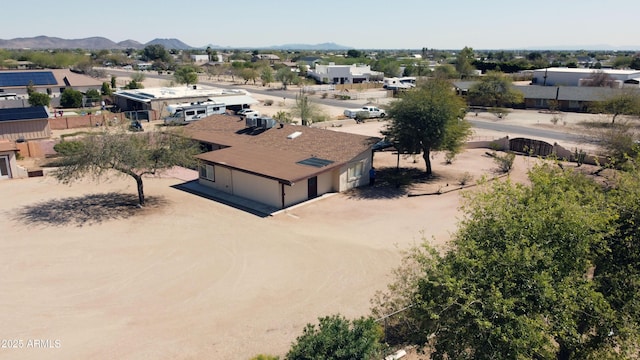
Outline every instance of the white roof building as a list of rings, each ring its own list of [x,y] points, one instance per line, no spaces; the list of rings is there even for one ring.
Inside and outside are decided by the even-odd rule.
[[[626,83],[630,83],[634,80],[640,79],[640,70],[626,70],[604,69],[570,68],[550,67],[552,68],[538,69],[533,71],[533,75],[532,84],[546,86],[582,86],[599,73],[605,74],[614,83],[611,87],[621,87]]]
[[[368,82],[373,77],[377,77],[381,80],[385,73],[371,70],[370,65],[336,65],[332,63],[328,65],[324,65],[316,64],[314,69],[308,71],[307,74],[319,82],[333,84],[348,84]]]
[[[115,104],[124,111],[147,110],[156,110],[161,118],[166,111],[168,105],[180,103],[187,103],[207,101],[212,101],[225,104],[227,109],[235,110],[259,103],[251,95],[248,91],[241,89],[225,89],[199,85],[195,85],[188,87],[184,86],[174,87],[167,87],[151,88],[117,91],[114,95]]]

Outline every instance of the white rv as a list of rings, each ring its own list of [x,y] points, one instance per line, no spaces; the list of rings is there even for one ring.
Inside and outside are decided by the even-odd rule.
[[[208,102],[204,103],[194,103],[190,105],[176,107],[174,112],[170,115],[164,118],[165,125],[176,125],[185,124],[216,114],[224,114],[226,110],[225,104]]]
[[[408,89],[414,88],[416,85],[416,77],[395,77],[391,78],[383,78],[383,88],[391,90]]]

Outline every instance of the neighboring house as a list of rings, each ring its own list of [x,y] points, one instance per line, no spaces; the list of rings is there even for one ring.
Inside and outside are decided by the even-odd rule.
[[[591,79],[596,75],[600,73],[604,74],[613,82],[610,87],[622,87],[626,84],[632,87],[638,87],[637,82],[635,83],[631,80],[636,80],[640,79],[640,70],[626,70],[604,69],[567,68],[552,67],[551,68],[539,69],[533,71],[532,85],[549,86],[586,86]]]
[[[307,75],[313,78],[319,83],[340,84],[351,84],[368,82],[374,78],[377,80],[382,80],[384,73],[371,70],[370,65],[336,65],[332,63],[328,65],[324,65],[316,64],[315,68],[308,70]]]
[[[264,60],[268,61],[271,64],[273,64],[280,61],[280,57],[274,54],[257,54],[252,57],[252,62],[254,62]]]
[[[153,110],[161,117],[168,115],[167,106],[177,104],[210,101],[225,104],[226,108],[230,110],[238,110],[259,103],[247,91],[240,89],[234,89],[230,90],[198,85],[191,86],[167,87],[138,89],[118,91],[114,93],[114,103],[123,111]]]
[[[298,65],[299,64],[303,65],[307,65],[308,68],[312,68],[316,66],[316,64],[317,64],[323,60],[321,57],[313,56],[304,56],[306,57],[301,57],[296,61]]]
[[[14,142],[4,140],[0,140],[0,180],[10,179],[16,177],[18,169],[17,167],[16,158],[17,148]]]
[[[372,147],[380,138],[288,124],[280,124],[271,119],[257,119],[255,124],[232,115],[214,115],[186,126],[186,133],[210,151],[197,156],[202,161],[199,183],[217,190],[265,204],[277,209],[285,208],[331,192],[343,192],[369,183],[368,173],[372,165]]]
[[[51,130],[49,124],[49,114],[47,108],[43,106],[38,107],[10,108],[0,109],[0,140],[22,141],[49,138],[51,135]]]
[[[523,94],[525,108],[549,109],[553,105],[558,110],[564,111],[581,112],[587,111],[593,103],[605,100],[625,92],[637,92],[640,96],[640,88],[621,88],[576,86],[547,86],[525,85],[512,85],[513,89],[518,91]],[[458,94],[463,96],[467,94],[469,90],[477,81],[455,81],[454,86]]]
[[[549,109],[552,102],[556,102],[554,105],[558,110],[580,112],[588,111],[589,107],[596,102],[602,101],[629,91],[637,92],[640,97],[640,89],[625,89],[602,87],[555,86],[543,86],[522,85],[513,87],[523,93],[526,108],[536,108]]]
[[[49,69],[45,70],[4,70],[0,71],[0,91],[10,93],[15,93],[17,97],[27,99],[28,95],[27,86],[32,85],[35,91],[48,94],[52,97],[59,97],[65,89],[70,88],[85,93],[90,89],[101,90],[102,82],[89,76],[75,73],[67,69]]]
[[[209,55],[207,54],[193,54],[191,55],[190,56],[191,60],[196,63],[200,63],[200,64],[209,62]]]

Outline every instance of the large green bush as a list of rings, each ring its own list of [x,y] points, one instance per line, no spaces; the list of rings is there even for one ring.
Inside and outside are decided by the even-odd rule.
[[[48,107],[50,103],[50,98],[48,94],[36,92],[30,92],[28,101],[31,106],[46,106]]]

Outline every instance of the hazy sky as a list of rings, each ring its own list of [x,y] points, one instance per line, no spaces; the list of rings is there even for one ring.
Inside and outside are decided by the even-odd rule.
[[[71,39],[99,36],[118,42],[129,39],[145,43],[156,38],[175,38],[195,47],[214,45],[236,47],[258,47],[288,44],[315,44],[331,42],[358,49],[419,49],[423,47],[442,49],[458,49],[467,46],[477,49],[518,49],[550,47],[610,46],[640,48],[640,0],[548,0],[528,1],[506,0],[444,0],[440,1],[418,0],[316,0],[312,1],[290,0],[185,0],[181,1],[117,0],[102,2],[71,0],[55,1],[45,0],[3,1],[1,8],[0,40],[43,35]]]

